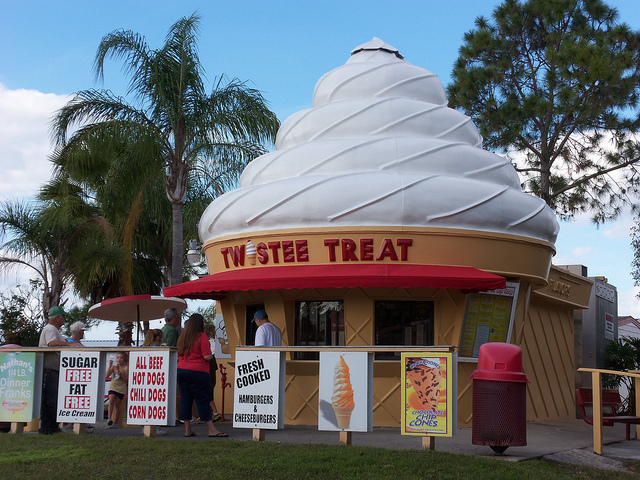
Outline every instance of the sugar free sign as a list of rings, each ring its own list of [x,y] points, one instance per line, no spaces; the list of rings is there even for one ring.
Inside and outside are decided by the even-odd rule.
[[[168,409],[169,352],[156,352],[145,353],[132,352],[130,357],[129,368],[128,419],[128,423],[142,425],[165,425],[167,421]]]
[[[62,422],[83,423],[94,423],[96,419],[98,380],[99,352],[77,352],[61,352],[58,397],[58,405],[57,420]]]

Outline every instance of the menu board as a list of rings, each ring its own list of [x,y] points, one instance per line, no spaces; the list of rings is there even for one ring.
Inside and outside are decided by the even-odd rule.
[[[494,342],[509,342],[512,327],[519,284],[511,282],[507,282],[506,288],[468,294],[459,351],[460,357],[477,358],[480,347],[483,343]]]
[[[455,353],[427,352],[423,353],[402,353],[402,416],[401,435],[452,436],[456,430],[457,382],[457,357]]]

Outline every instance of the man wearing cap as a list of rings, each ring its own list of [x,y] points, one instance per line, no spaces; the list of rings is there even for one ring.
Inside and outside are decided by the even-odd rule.
[[[70,343],[78,343],[82,344],[81,340],[84,338],[84,334],[85,328],[84,323],[80,321],[77,321],[70,326],[71,338],[67,341]]]
[[[52,434],[61,432],[57,420],[57,408],[59,365],[59,353],[44,353],[44,366],[42,392],[41,407],[41,416],[39,433],[44,434]],[[54,306],[49,309],[48,316],[48,322],[42,330],[39,341],[39,347],[82,347],[81,343],[72,343],[65,341],[59,330],[65,322],[65,317],[68,315],[61,306]]]
[[[181,319],[181,314],[174,308],[170,308],[165,311],[164,315],[165,321],[165,325],[161,328],[165,345],[172,347],[177,347],[177,342],[179,334],[178,329],[180,327]]]
[[[278,327],[269,321],[267,314],[264,310],[260,310],[255,313],[253,320],[256,324],[258,328],[255,337],[255,346],[281,346],[282,342],[282,333]]]

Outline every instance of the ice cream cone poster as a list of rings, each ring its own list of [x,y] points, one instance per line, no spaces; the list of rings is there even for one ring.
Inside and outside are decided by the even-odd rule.
[[[36,353],[2,352],[0,356],[0,421],[7,422],[30,422],[33,418],[35,373],[36,367]]]
[[[455,362],[455,354],[434,352],[432,353],[406,353],[402,355],[403,378],[402,399],[402,434],[409,435],[452,436],[456,426],[456,400],[454,376],[457,369]]]
[[[273,429],[279,429],[284,427],[284,408],[285,354],[281,352],[245,350],[236,352],[235,367],[233,424],[234,428]]]
[[[359,431],[364,432],[372,430],[373,355],[366,352],[320,352],[320,359],[318,430]]]

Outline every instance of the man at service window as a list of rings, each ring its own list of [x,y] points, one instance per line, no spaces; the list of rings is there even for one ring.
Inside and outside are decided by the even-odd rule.
[[[39,431],[40,434],[53,434],[61,431],[57,422],[57,410],[59,367],[59,353],[44,353],[44,364],[41,407],[41,421]],[[83,347],[82,343],[71,343],[66,341],[61,334],[59,330],[65,322],[65,317],[69,315],[59,306],[54,306],[49,309],[48,315],[49,319],[48,324],[42,330],[39,341],[39,347]]]

